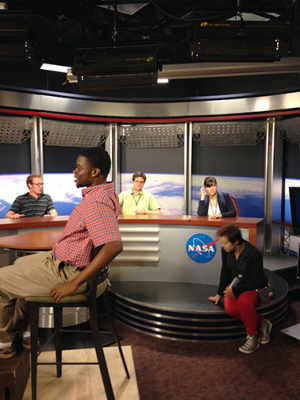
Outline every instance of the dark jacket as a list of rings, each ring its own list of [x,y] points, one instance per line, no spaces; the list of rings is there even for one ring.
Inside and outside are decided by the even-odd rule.
[[[268,284],[268,280],[264,271],[263,265],[262,256],[259,250],[254,246],[248,242],[244,241],[246,243],[251,246],[249,252],[246,262],[246,271],[245,275],[241,281],[232,288],[234,294],[237,298],[242,292],[263,288]],[[225,289],[231,282],[233,278],[232,274],[232,270],[227,266],[227,253],[222,248],[222,268],[220,278],[219,288],[217,293],[222,296]]]
[[[236,210],[234,205],[228,193],[217,192],[217,199],[222,216],[223,217],[235,217],[236,215]],[[208,212],[209,204],[209,199],[208,194],[203,201],[199,200],[198,210],[197,212],[199,216],[207,216]]]

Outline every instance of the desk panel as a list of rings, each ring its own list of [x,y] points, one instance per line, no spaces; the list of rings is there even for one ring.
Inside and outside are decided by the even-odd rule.
[[[199,234],[207,235],[213,242],[216,238],[216,233],[219,227],[228,223],[233,223],[240,228],[244,239],[259,247],[262,252],[263,246],[263,219],[234,218],[210,221],[207,217],[175,216],[121,216],[119,222],[123,243],[123,252],[112,262],[110,275],[111,281],[154,281],[198,283],[218,285],[221,267],[221,244],[217,240],[215,256],[208,262],[196,262],[187,255],[186,246],[189,239],[193,236]]]
[[[210,220],[206,217],[184,216],[147,215],[145,216],[119,216],[119,225],[122,237],[124,251],[113,261],[110,275],[112,280],[125,281],[158,281],[202,283],[216,285],[219,280],[221,261],[221,246],[219,242],[216,243],[216,253],[213,259],[206,263],[198,263],[189,258],[186,252],[186,243],[192,236],[200,233],[209,236],[213,242],[216,238],[216,232],[220,226],[230,223],[237,225],[242,231],[243,238],[249,241],[263,252],[263,234],[264,224],[262,219],[252,218],[230,218],[214,220]],[[0,220],[0,236],[46,230],[62,230],[67,222],[69,217],[45,217],[26,218],[18,220]],[[3,264],[1,259],[1,266],[11,264],[9,263]]]

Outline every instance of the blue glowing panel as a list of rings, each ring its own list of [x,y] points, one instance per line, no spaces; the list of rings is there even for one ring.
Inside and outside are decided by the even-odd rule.
[[[164,215],[184,215],[184,174],[154,174],[146,173],[146,182],[143,188],[154,195]],[[121,173],[121,191],[131,190],[132,186],[132,177],[133,173]]]
[[[74,182],[74,175],[71,173],[67,174],[44,174],[44,193],[49,194],[53,201],[56,209],[59,215],[70,215],[73,209],[81,200],[81,189],[77,189]],[[0,175],[1,194],[0,197],[0,218],[4,218],[15,198],[20,195],[29,192],[26,183],[26,179],[29,174],[9,174],[7,175]]]
[[[237,200],[242,217],[250,217],[263,218],[264,196],[264,180],[261,178],[248,178],[216,176],[220,190],[235,196]],[[147,174],[147,178],[145,189],[155,196],[162,209],[163,214],[168,215],[184,215],[184,178],[183,174]],[[77,204],[81,201],[81,189],[77,189],[74,182],[74,177],[72,173],[53,174],[44,174],[45,187],[43,191],[52,197],[55,206],[59,215],[69,215]],[[0,198],[0,218],[4,218],[12,203],[17,196],[27,192],[26,180],[27,174],[2,174],[0,178],[1,191]],[[196,216],[200,192],[205,176],[199,175],[193,175],[192,180],[192,214]],[[121,190],[129,190],[132,186],[132,177],[133,173],[123,173],[121,176]],[[299,181],[292,180],[290,186],[297,186]],[[290,210],[289,205],[288,201],[288,210]]]
[[[217,180],[218,186],[218,190],[232,195],[236,198],[239,208],[241,217],[258,218],[264,218],[264,178],[224,176],[214,176]],[[203,185],[206,175],[193,175],[192,180],[192,215],[197,215],[198,204],[200,196],[200,189]]]
[[[285,211],[284,220],[288,222],[292,222],[291,211],[290,201],[289,192],[289,187],[300,187],[300,180],[298,179],[292,179],[286,178],[285,183],[285,192],[284,207]]]

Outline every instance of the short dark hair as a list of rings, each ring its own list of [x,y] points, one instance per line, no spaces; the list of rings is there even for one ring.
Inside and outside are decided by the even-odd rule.
[[[144,184],[146,181],[146,176],[143,172],[139,171],[138,171],[132,176],[132,180],[133,182],[136,178],[141,177],[144,179]]]
[[[26,180],[27,185],[27,187],[29,183],[32,184],[34,178],[38,178],[42,179],[42,177],[38,174],[32,174],[28,176]]]
[[[217,185],[217,181],[216,178],[209,176],[205,178],[204,183],[204,187],[209,187]]]
[[[238,241],[238,244],[242,244],[243,241],[240,229],[236,226],[232,224],[226,224],[219,228],[216,234],[217,237],[226,236],[231,243],[234,244]]]
[[[101,172],[101,173],[105,178],[108,175],[111,167],[111,160],[109,155],[107,151],[106,151],[101,147],[95,147],[91,148],[88,148],[83,150],[78,154],[88,159],[89,163],[90,163],[92,168],[99,168]]]

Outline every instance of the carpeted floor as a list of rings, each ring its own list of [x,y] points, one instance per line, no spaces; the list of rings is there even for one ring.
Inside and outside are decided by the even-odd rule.
[[[300,400],[300,342],[278,331],[273,333],[271,342],[259,348],[252,355],[244,355],[237,350],[244,340],[194,343],[174,342],[149,336],[132,330],[124,325],[117,323],[119,333],[123,336],[122,345],[131,345],[141,400]],[[300,302],[290,304],[287,318],[283,327],[287,327],[300,322]]]

